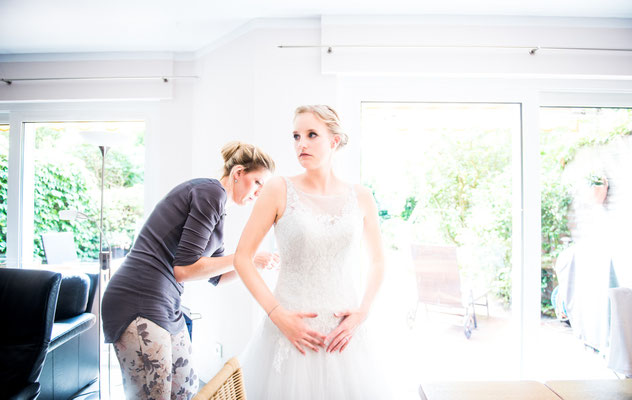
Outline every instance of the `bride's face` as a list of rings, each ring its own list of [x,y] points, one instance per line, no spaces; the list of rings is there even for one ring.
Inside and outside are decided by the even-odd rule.
[[[330,163],[333,154],[336,148],[339,138],[332,134],[329,130],[326,124],[311,112],[305,112],[296,116],[294,120],[294,130],[293,134],[295,150],[297,156],[300,164],[307,169],[317,168],[325,163]]]

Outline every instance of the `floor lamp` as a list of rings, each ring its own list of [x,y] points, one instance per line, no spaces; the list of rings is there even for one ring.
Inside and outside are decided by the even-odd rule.
[[[111,356],[109,347],[107,347],[107,372],[103,374],[101,362],[101,346],[102,342],[101,331],[101,302],[103,291],[110,278],[111,247],[104,232],[103,219],[104,203],[105,163],[108,151],[111,147],[122,144],[125,138],[119,133],[115,132],[93,131],[85,131],[80,133],[84,142],[98,146],[101,154],[101,162],[100,203],[100,211],[98,225],[100,235],[99,238],[99,257],[98,310],[99,360],[99,398],[106,393],[102,390],[107,387],[107,398],[111,398],[110,391]],[[107,244],[107,251],[104,250],[103,244],[104,240]],[[106,377],[106,382],[103,381]]]
[[[72,221],[77,220],[86,220],[94,222],[100,233],[99,260],[97,287],[98,298],[97,303],[97,328],[98,332],[97,339],[99,348],[97,353],[99,389],[99,398],[103,394],[104,380],[103,378],[107,377],[108,398],[110,398],[110,352],[108,347],[107,354],[108,354],[107,373],[103,374],[101,365],[102,339],[101,330],[102,332],[101,319],[101,300],[104,286],[108,282],[110,275],[110,258],[111,247],[102,229],[102,211],[99,223],[93,218],[82,212],[75,210],[63,210],[59,212],[59,218],[62,220]],[[106,242],[108,250],[103,250],[102,241]]]

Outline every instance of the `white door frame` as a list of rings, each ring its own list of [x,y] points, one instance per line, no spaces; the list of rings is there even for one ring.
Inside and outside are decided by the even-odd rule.
[[[352,132],[348,154],[345,158],[345,167],[341,169],[354,172],[349,178],[356,181],[360,180],[361,103],[369,101],[392,102],[501,103],[521,103],[521,122],[520,136],[512,138],[513,228],[512,320],[514,337],[519,364],[514,366],[516,379],[532,379],[537,376],[538,356],[538,342],[537,337],[540,319],[541,245],[539,127],[539,111],[541,106],[552,106],[632,107],[632,87],[629,82],[609,81],[542,80],[490,79],[413,77],[358,77],[340,76],[338,82],[337,105],[348,131]]]

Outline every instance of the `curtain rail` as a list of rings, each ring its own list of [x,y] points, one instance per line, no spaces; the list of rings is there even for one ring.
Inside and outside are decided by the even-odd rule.
[[[279,45],[276,47],[283,49],[318,48],[326,48],[328,53],[333,53],[334,48],[381,48],[386,49],[391,48],[414,49],[493,49],[516,50],[528,50],[530,55],[534,55],[540,50],[552,50],[575,51],[596,51],[619,52],[632,52],[631,48],[604,48],[582,47],[567,47],[545,46],[493,46],[475,45],[471,46],[455,45]]]
[[[14,82],[43,81],[70,81],[93,80],[161,80],[165,83],[167,83],[171,80],[180,79],[195,79],[200,78],[197,76],[135,76],[131,77],[53,77],[31,78],[0,78],[0,81],[10,85]]]

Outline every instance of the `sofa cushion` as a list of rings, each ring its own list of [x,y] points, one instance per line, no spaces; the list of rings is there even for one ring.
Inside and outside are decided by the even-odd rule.
[[[74,317],[85,312],[87,306],[90,288],[90,280],[86,273],[74,273],[72,274],[62,274],[62,279],[58,297],[55,317],[55,321],[63,320]]]
[[[28,400],[37,399],[40,392],[40,384],[37,382],[29,384],[20,391],[11,396],[10,396],[8,400]]]
[[[96,321],[95,315],[90,313],[84,313],[68,319],[54,322],[51,335],[51,341],[48,350],[49,353],[69,340],[92,327]]]

